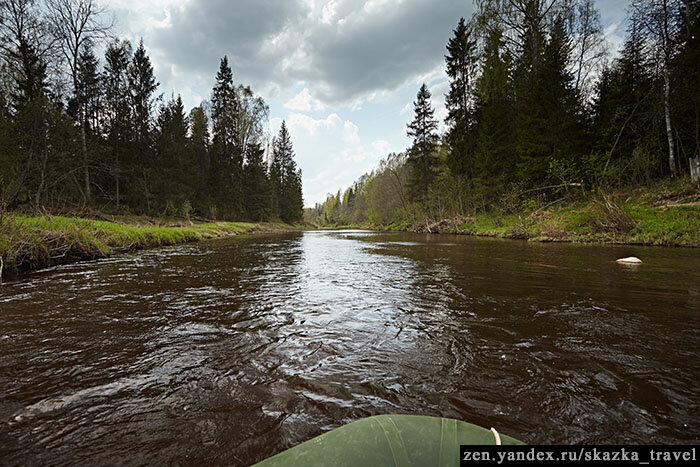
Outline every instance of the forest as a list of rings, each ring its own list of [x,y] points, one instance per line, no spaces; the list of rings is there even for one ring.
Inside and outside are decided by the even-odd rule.
[[[187,111],[180,96],[157,94],[159,85],[143,40],[136,44],[116,37],[111,13],[91,0],[1,0],[0,5],[0,211],[80,215],[94,212],[224,220],[280,220],[291,223],[301,220],[303,212],[300,169],[296,166],[291,139],[284,122],[277,137],[270,138],[266,133],[269,110],[263,99],[247,86],[237,83],[226,56],[222,57],[210,99]]]
[[[444,131],[440,133],[428,86],[422,84],[413,103],[414,117],[406,129],[413,143],[404,152],[387,156],[373,172],[364,175],[345,191],[328,195],[326,201],[306,210],[306,219],[319,225],[399,225],[425,219],[442,219],[495,211],[507,214],[529,212],[558,203],[622,188],[651,186],[663,179],[689,180],[690,164],[700,156],[700,0],[631,0],[627,7],[628,29],[621,51],[612,55],[594,0],[478,0],[476,13],[468,20],[460,19],[446,44],[445,69],[449,80]],[[608,215],[625,216],[609,201],[605,202]]]

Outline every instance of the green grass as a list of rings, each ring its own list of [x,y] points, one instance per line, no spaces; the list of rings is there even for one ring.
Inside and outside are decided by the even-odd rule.
[[[118,222],[58,216],[33,216],[16,213],[7,213],[0,217],[0,255],[4,261],[5,270],[22,270],[39,268],[58,263],[106,257],[119,252],[136,250],[248,233],[288,230],[296,229],[293,226],[281,223],[264,223],[222,222],[172,226],[144,226],[141,219],[135,219],[130,224],[125,218]]]
[[[629,237],[633,242],[645,244],[656,245],[700,246],[700,206],[679,206],[663,208],[653,207],[639,203],[630,203],[625,206],[626,212],[637,222],[637,226],[630,232]]]
[[[592,194],[587,199],[573,201],[535,210],[522,210],[517,212],[498,210],[480,212],[469,218],[457,218],[431,224],[430,231],[457,234],[543,241],[638,244],[647,245],[700,247],[700,188],[686,179],[672,181],[662,181],[650,187],[622,190],[605,194]],[[428,231],[424,224],[394,223],[387,226],[380,226],[376,229]]]
[[[671,246],[689,246],[700,247],[700,206],[656,206],[652,203],[638,199],[615,201],[614,205],[623,214],[618,218],[612,218],[606,210],[600,208],[600,203],[593,199],[586,202],[535,212],[523,212],[518,215],[490,213],[477,215],[473,222],[462,225],[457,233],[506,238],[520,238],[538,241],[556,241],[618,243]]]

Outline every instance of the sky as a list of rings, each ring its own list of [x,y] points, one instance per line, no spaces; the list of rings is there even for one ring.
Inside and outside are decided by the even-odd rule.
[[[311,206],[325,199],[327,194],[346,188],[363,174],[377,167],[379,161],[390,153],[402,151],[411,144],[404,130],[412,117],[412,103],[421,84],[425,82],[431,90],[436,116],[442,120],[445,116],[444,99],[448,84],[444,69],[445,46],[460,17],[469,18],[476,7],[470,0],[111,0],[105,4],[117,19],[114,33],[135,43],[141,38],[153,63],[160,92],[167,96],[180,94],[187,110],[209,98],[221,57],[227,55],[237,83],[248,85],[267,102],[270,108],[269,133],[274,136],[285,119],[291,135],[298,166],[302,169],[305,206]],[[611,50],[618,50],[624,38],[626,0],[596,0]]]

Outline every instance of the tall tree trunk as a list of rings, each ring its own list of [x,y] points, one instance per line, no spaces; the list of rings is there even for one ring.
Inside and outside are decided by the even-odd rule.
[[[116,168],[115,166],[116,172],[116,202],[118,208],[120,205],[120,170],[119,155],[117,151],[116,160]]]
[[[669,165],[671,177],[674,178],[677,176],[677,172],[674,141],[670,109],[670,73],[667,63],[663,70],[664,82],[664,105],[665,117],[666,131],[669,149]]]
[[[87,151],[86,134],[85,128],[86,120],[85,118],[81,125],[81,141],[83,157],[83,166],[84,176],[85,190],[87,202],[91,202],[91,188],[89,168]]]
[[[43,156],[39,163],[39,172],[40,178],[39,185],[36,192],[35,199],[35,210],[38,211],[41,205],[41,199],[45,184],[45,178],[46,168],[48,157],[48,151],[44,147]]]
[[[115,173],[116,195],[116,203],[118,209],[120,205],[120,159],[119,150],[120,152],[119,143],[119,136],[116,137],[114,144],[115,168]],[[117,130],[117,134],[120,135],[119,130]]]

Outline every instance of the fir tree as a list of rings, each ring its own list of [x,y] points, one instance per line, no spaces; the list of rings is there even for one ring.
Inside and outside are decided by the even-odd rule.
[[[428,189],[435,177],[437,168],[437,159],[435,155],[435,151],[438,139],[437,130],[438,123],[434,116],[434,111],[431,104],[431,94],[424,82],[413,104],[414,108],[414,119],[407,127],[407,135],[413,138],[413,143],[409,153],[408,162],[411,168],[411,178],[409,183],[410,195],[413,200],[423,200],[427,195]]]
[[[102,77],[104,96],[104,104],[102,109],[108,145],[111,151],[111,162],[109,171],[113,179],[116,205],[121,206],[121,184],[122,164],[126,155],[130,138],[130,117],[129,92],[127,72],[131,55],[131,44],[127,41],[120,41],[116,40],[108,45],[105,54],[105,62]]]
[[[270,185],[267,176],[264,159],[264,150],[259,143],[250,143],[246,152],[246,164],[244,168],[243,187],[245,209],[247,218],[252,221],[260,221],[268,219],[270,212]]]
[[[688,159],[692,157],[700,157],[700,0],[684,0],[681,10],[678,43],[679,51],[672,64],[673,68],[672,82],[677,83],[677,89],[674,95],[674,106],[676,110],[678,147],[681,165],[684,169],[689,163]]]
[[[162,208],[167,208],[174,213],[181,211],[185,203],[189,203],[194,194],[192,174],[195,168],[187,142],[187,130],[188,124],[181,98],[173,98],[161,107],[157,121],[156,164],[160,169],[152,174],[152,182],[156,187],[158,206]]]
[[[238,100],[232,72],[226,56],[221,59],[219,71],[216,76],[216,82],[212,92],[212,126],[213,140],[211,153],[212,157],[212,175],[211,180],[216,192],[215,198],[220,212],[231,219],[239,217],[243,214],[241,178],[243,157],[242,150],[237,144],[236,136]]]
[[[597,86],[597,97],[594,103],[593,130],[595,137],[594,150],[605,156],[605,163],[597,169],[604,177],[598,181],[607,183],[611,181],[607,172],[609,167],[617,170],[617,166],[627,166],[635,151],[642,150],[658,144],[656,135],[659,129],[654,127],[654,99],[652,94],[655,89],[652,73],[652,65],[649,61],[644,38],[639,32],[637,21],[632,18],[625,43],[619,57],[610,68],[604,69]]]
[[[132,197],[131,201],[132,205],[138,205],[147,212],[151,211],[151,195],[149,187],[150,181],[150,172],[154,169],[151,158],[153,150],[151,115],[153,107],[153,95],[159,84],[155,78],[152,65],[141,40],[132,58],[127,71],[131,109],[131,133],[134,145],[133,150],[134,156],[130,162],[129,181],[133,188],[130,193]]]
[[[504,178],[511,174],[515,165],[514,153],[512,93],[509,72],[509,59],[503,51],[503,37],[500,28],[493,28],[487,36],[484,48],[482,73],[476,83],[476,127],[474,165],[475,173],[482,183],[495,184],[494,188],[499,189]]]
[[[467,26],[462,17],[447,44],[448,55],[445,56],[447,74],[450,80],[450,87],[445,104],[448,111],[446,122],[449,126],[447,136],[450,148],[448,163],[454,174],[471,178],[473,174],[472,166],[473,164],[470,140],[470,129],[472,117],[471,104],[471,95],[472,77],[476,63],[476,57],[475,52],[476,42],[472,37],[472,32]]]
[[[279,218],[288,223],[300,221],[303,217],[303,204],[301,174],[301,170],[297,169],[294,159],[294,152],[290,136],[284,120],[279,133],[274,142],[270,177],[272,185],[276,192],[275,195]]]
[[[196,194],[194,202],[194,208],[201,213],[209,215],[209,209],[212,204],[211,189],[209,184],[211,165],[209,151],[210,144],[209,123],[205,112],[201,105],[192,109],[189,119],[189,135],[188,144],[197,168],[196,175]]]
[[[150,137],[151,125],[150,119],[153,106],[153,95],[159,84],[155,78],[152,65],[150,59],[147,54],[142,39],[133,55],[131,62],[128,68],[128,79],[135,139],[136,143],[142,147],[148,146]]]

